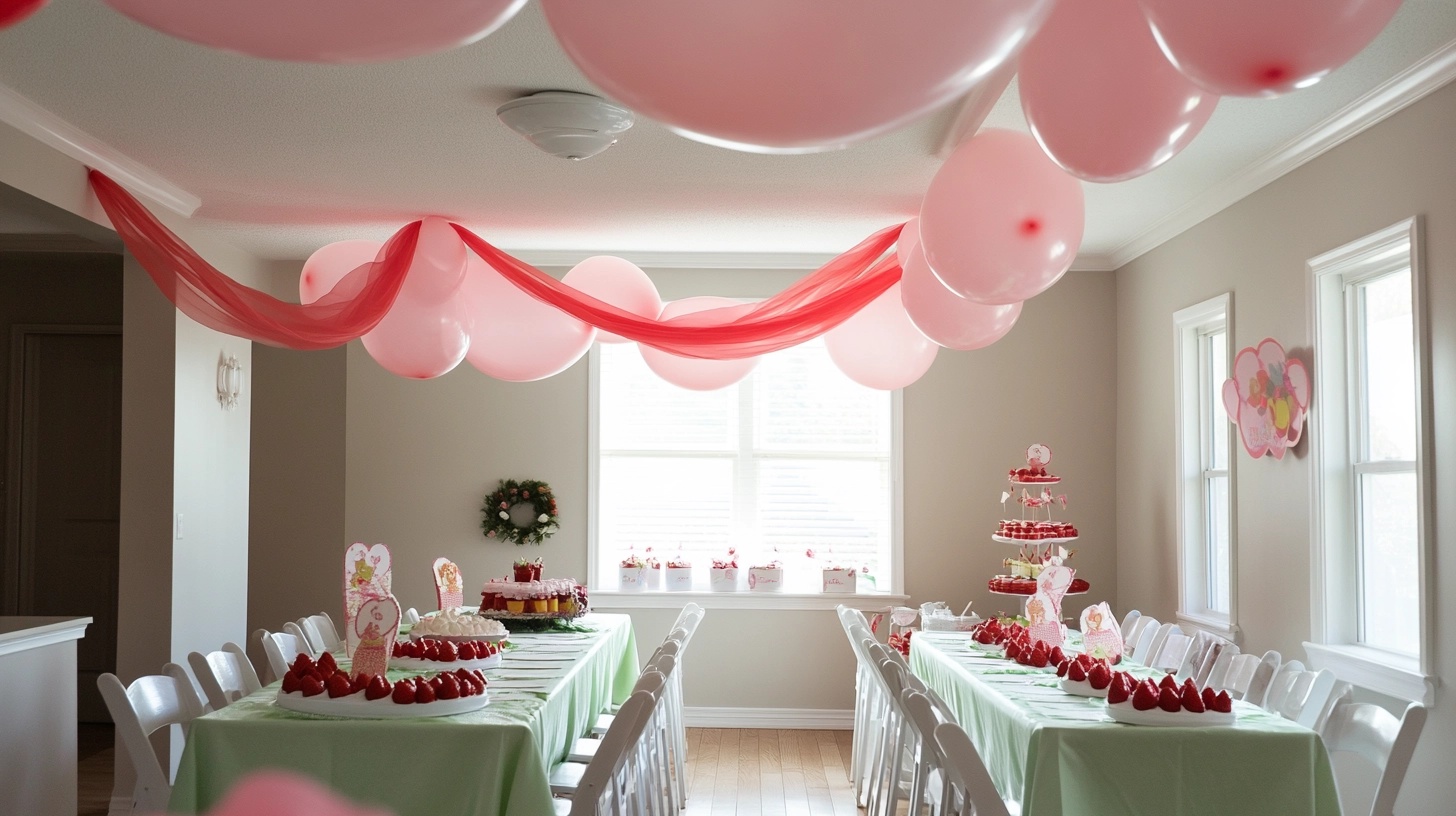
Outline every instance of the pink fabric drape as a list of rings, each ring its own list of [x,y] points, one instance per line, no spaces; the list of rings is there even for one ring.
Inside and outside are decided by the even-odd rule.
[[[901,276],[901,267],[892,251],[903,225],[884,228],[780,293],[757,304],[701,312],[664,322],[633,315],[581,292],[503,252],[459,224],[453,226],[467,247],[520,290],[593,326],[677,355],[706,359],[732,359],[758,355],[800,344],[837,326],[891,287]],[[306,306],[282,301],[232,280],[200,257],[125,190],[99,171],[91,170],[90,183],[122,240],[166,297],[193,320],[221,332],[275,346],[306,350],[335,347],[365,334],[380,322],[393,304],[409,271],[420,229],[416,220],[392,235],[375,261],[356,268],[320,300]]]

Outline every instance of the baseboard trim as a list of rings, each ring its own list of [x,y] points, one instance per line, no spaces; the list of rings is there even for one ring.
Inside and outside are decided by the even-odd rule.
[[[684,707],[684,719],[687,727],[700,728],[844,730],[852,730],[854,714],[851,710],[727,707]]]
[[[109,803],[108,812],[108,816],[131,816],[133,813],[134,803],[131,797],[121,796],[113,796]]]

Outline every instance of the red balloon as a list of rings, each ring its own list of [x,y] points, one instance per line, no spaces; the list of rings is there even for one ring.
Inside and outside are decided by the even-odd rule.
[[[47,0],[0,0],[0,30],[12,26],[22,21],[37,11],[46,4]]]
[[[327,63],[362,63],[394,60],[442,51],[477,41],[491,33],[516,13],[526,0],[430,0],[421,3],[398,0],[105,0],[114,9],[158,31],[207,46],[270,59]]]
[[[904,270],[901,283],[901,295],[904,308],[911,321],[920,332],[940,346],[960,350],[974,350],[987,347],[1004,337],[1015,324],[1022,310],[1022,302],[1006,305],[987,305],[965,299],[951,291],[934,275],[918,248]]]
[[[1170,63],[1158,46],[1135,0],[1077,0],[1061,3],[1025,49],[1018,64],[1018,82],[1023,111],[1036,139],[1054,161],[1072,174],[1091,181],[1116,182],[1144,174],[1176,155],[1199,133],[1217,105],[1218,97],[1200,89]]]
[[[1354,56],[1379,34],[1401,5],[1401,0],[1138,0],[1164,52],[1178,69],[1206,90],[1224,95],[1269,97],[1310,86]]]
[[[1084,204],[1080,183],[1054,164],[1029,135],[991,128],[962,143],[934,176],[924,200],[920,220],[920,247],[937,277],[956,294],[985,304],[1004,305],[1025,301],[1053,285],[1070,267],[1080,245],[1084,224]]]
[[[705,3],[677,0],[543,0],[541,4],[555,36],[578,67],[610,96],[687,137],[717,145],[756,152],[810,152],[838,148],[888,132],[961,95],[1017,53],[1051,9],[1051,0],[988,0],[897,3],[884,0],[714,0]]]

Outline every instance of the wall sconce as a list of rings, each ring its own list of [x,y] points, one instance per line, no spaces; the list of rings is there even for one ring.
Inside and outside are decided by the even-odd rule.
[[[224,410],[232,410],[237,407],[240,399],[243,376],[242,366],[236,357],[231,355],[224,357],[220,354],[216,378],[217,400]]]

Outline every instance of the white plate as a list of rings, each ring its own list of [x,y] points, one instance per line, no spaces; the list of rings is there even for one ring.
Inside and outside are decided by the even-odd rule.
[[[502,662],[503,652],[499,652],[487,658],[481,659],[448,661],[429,660],[414,658],[392,657],[389,662],[389,668],[410,671],[452,671],[462,668],[469,670],[494,668],[500,666]]]
[[[409,636],[409,640],[418,640],[429,639],[448,642],[460,643],[474,641],[481,641],[497,643],[509,639],[510,633],[489,635],[464,635],[460,636],[428,634],[422,634],[416,635],[412,629]]]
[[[1158,708],[1141,711],[1134,708],[1130,699],[1126,702],[1107,706],[1107,713],[1117,722],[1135,725],[1172,727],[1209,727],[1234,725],[1237,720],[1237,714],[1232,712],[1226,714],[1209,710],[1202,713],[1194,713],[1181,710],[1177,712],[1168,712]]]
[[[299,692],[279,692],[276,701],[280,708],[302,713],[342,717],[379,719],[448,716],[477,710],[486,706],[489,696],[489,688],[483,694],[449,700],[438,700],[425,704],[395,704],[390,696],[374,700],[366,700],[363,691],[340,698],[331,698],[325,693],[306,698]]]
[[[1040,545],[1045,545],[1069,543],[1078,540],[1078,536],[1054,538],[1047,538],[1027,539],[1006,537],[994,533],[991,540],[1001,543],[1017,545],[1031,544]]]
[[[1060,689],[1070,694],[1087,697],[1106,698],[1110,685],[1100,690],[1092,687],[1089,681],[1074,681],[1064,677],[1059,680]]]

